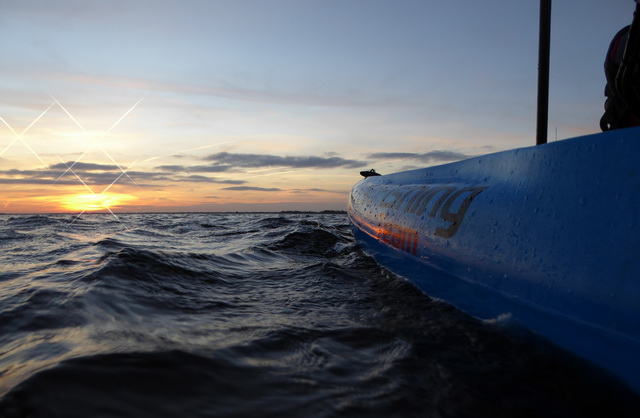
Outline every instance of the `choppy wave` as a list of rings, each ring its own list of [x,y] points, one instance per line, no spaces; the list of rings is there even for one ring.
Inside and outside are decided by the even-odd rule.
[[[600,371],[525,332],[516,332],[504,321],[482,323],[441,302],[429,298],[408,283],[382,269],[356,247],[344,215],[204,214],[104,215],[4,216],[0,222],[0,417],[130,417],[293,416],[316,417],[361,416],[508,417],[639,416],[638,397]]]

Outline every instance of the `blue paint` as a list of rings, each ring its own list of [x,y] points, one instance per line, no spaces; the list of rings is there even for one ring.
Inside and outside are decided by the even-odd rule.
[[[357,240],[383,265],[412,281],[429,295],[441,298],[480,318],[490,318],[510,313],[516,321],[573,352],[609,370],[640,392],[640,189],[640,127],[593,135],[482,156],[455,163],[364,179],[353,187],[348,209]]]

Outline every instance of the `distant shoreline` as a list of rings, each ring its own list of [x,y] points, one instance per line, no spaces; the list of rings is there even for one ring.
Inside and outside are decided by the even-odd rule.
[[[348,213],[344,210],[333,210],[311,211],[285,210],[283,211],[192,211],[177,211],[159,212],[155,211],[143,212],[114,212],[113,214],[109,212],[87,212],[80,214],[73,212],[32,213],[0,213],[0,216],[41,215],[76,215],[80,216],[91,215],[108,215],[147,214],[328,214],[345,215]]]

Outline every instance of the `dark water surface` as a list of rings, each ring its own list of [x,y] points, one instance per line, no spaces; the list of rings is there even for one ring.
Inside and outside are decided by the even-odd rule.
[[[131,215],[104,215],[0,216],[0,417],[416,417],[640,417],[638,398],[601,372],[501,321],[480,322],[443,303],[429,298],[401,279],[384,270],[356,247],[345,215],[321,214],[139,214]]]

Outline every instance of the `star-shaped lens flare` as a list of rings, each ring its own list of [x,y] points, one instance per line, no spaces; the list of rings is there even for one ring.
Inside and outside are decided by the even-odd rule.
[[[105,209],[111,213],[115,218],[119,220],[118,216],[109,208],[113,205],[114,197],[107,193],[124,175],[139,188],[140,187],[127,172],[139,161],[135,160],[132,164],[125,168],[114,159],[100,144],[95,144],[91,146],[71,164],[67,164],[58,154],[58,157],[67,169],[53,181],[51,186],[55,185],[66,175],[70,173],[89,191],[89,194],[77,195],[82,197],[76,199],[73,207],[80,208],[80,213],[73,219],[72,224],[81,215],[87,211]],[[121,172],[107,187],[100,192],[96,193],[73,168],[90,152],[97,146]],[[48,165],[43,159],[29,144],[23,137],[52,107],[56,105],[63,110],[68,117],[86,134],[87,130],[83,126],[55,97],[51,96],[53,102],[25,128],[22,132],[18,133],[4,118],[0,117],[0,121],[13,133],[15,137],[0,153],[0,157],[8,151],[16,142],[20,141],[36,158],[45,168],[49,169]],[[144,97],[139,100],[130,108],[101,135],[98,142],[102,140],[144,100]]]

